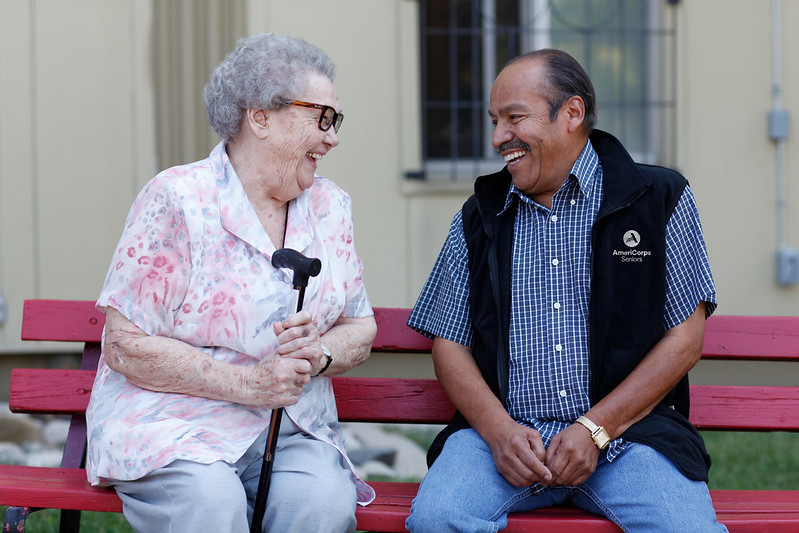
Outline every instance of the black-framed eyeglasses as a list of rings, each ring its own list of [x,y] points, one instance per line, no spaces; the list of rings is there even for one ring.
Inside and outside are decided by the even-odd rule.
[[[337,134],[345,116],[340,112],[336,112],[334,108],[330,106],[302,101],[294,100],[288,105],[293,105],[310,108],[320,109],[321,113],[318,122],[319,129],[323,131],[328,131],[332,125]]]

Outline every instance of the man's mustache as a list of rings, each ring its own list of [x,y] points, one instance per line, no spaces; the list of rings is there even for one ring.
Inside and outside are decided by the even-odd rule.
[[[497,152],[500,153],[507,150],[520,149],[527,151],[530,151],[530,146],[527,144],[517,139],[512,140],[502,144],[497,148]]]

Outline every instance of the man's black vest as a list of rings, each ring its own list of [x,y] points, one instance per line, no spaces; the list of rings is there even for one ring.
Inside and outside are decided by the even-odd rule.
[[[603,199],[592,230],[591,285],[589,319],[590,401],[595,404],[615,388],[662,337],[666,287],[665,246],[665,227],[687,183],[681,175],[669,169],[635,163],[620,143],[612,135],[596,130],[591,135],[592,145],[598,153],[603,170]],[[513,233],[516,203],[500,215],[512,178],[506,168],[495,174],[478,178],[475,184],[475,193],[463,206],[464,231],[469,251],[470,279],[470,306],[474,338],[472,353],[486,381],[500,400],[505,403],[508,384],[508,346],[510,315],[510,287]],[[687,375],[649,415],[629,428],[621,438],[650,446],[671,458],[684,474],[692,479],[707,481],[710,459],[696,429],[688,421],[689,391]],[[428,453],[428,462],[432,463],[448,435],[469,425],[459,412],[452,422],[437,438]]]

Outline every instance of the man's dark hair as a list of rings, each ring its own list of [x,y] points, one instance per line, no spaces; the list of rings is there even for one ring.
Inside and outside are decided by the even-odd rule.
[[[593,130],[597,122],[596,100],[594,88],[590,78],[578,61],[566,52],[555,49],[540,49],[517,57],[510,61],[508,65],[521,60],[532,59],[541,59],[545,66],[547,75],[544,84],[545,97],[548,101],[551,121],[555,120],[560,109],[569,97],[578,96],[583,100],[585,107],[585,116],[583,122],[584,131],[588,136]]]

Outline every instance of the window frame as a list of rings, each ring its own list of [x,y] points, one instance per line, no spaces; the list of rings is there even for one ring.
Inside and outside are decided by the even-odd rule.
[[[482,151],[477,155],[454,157],[429,157],[430,145],[428,115],[432,101],[428,98],[429,82],[426,74],[430,60],[426,39],[430,34],[425,14],[429,1],[447,2],[452,11],[458,0],[419,0],[420,16],[421,123],[422,139],[421,154],[422,172],[412,176],[434,182],[472,180],[477,176],[497,171],[504,163],[491,146],[492,125],[487,113],[488,97],[496,75],[502,66],[497,59],[498,31],[496,20],[496,4],[502,0],[470,0],[471,10],[479,8],[481,38],[478,53],[481,67],[479,104],[482,123],[478,125],[482,138],[474,143]],[[677,70],[674,61],[676,33],[676,16],[668,22],[667,0],[647,0],[643,19],[633,29],[642,33],[640,40],[646,47],[645,69],[642,73],[647,93],[636,101],[636,105],[644,107],[645,116],[641,128],[646,141],[643,149],[631,149],[631,155],[639,162],[670,165],[674,164],[673,134],[676,118],[676,92],[673,80]],[[506,35],[518,34],[519,50],[513,50],[512,42],[507,53],[512,57],[524,51],[552,46],[552,3],[560,0],[519,0],[520,20],[532,21],[531,26],[517,25],[514,29],[502,28]],[[603,129],[602,115],[607,113],[613,98],[602,98],[601,88],[597,88],[599,116],[598,128]],[[464,99],[454,100],[450,91],[450,111],[461,108]],[[611,104],[624,109],[632,109],[633,99]],[[592,64],[578,58],[591,76]],[[457,140],[450,140],[450,155],[457,144]],[[610,131],[624,142],[623,132]],[[450,58],[450,70],[458,65]],[[450,22],[449,29],[458,28]],[[590,44],[582,44],[587,50]]]

